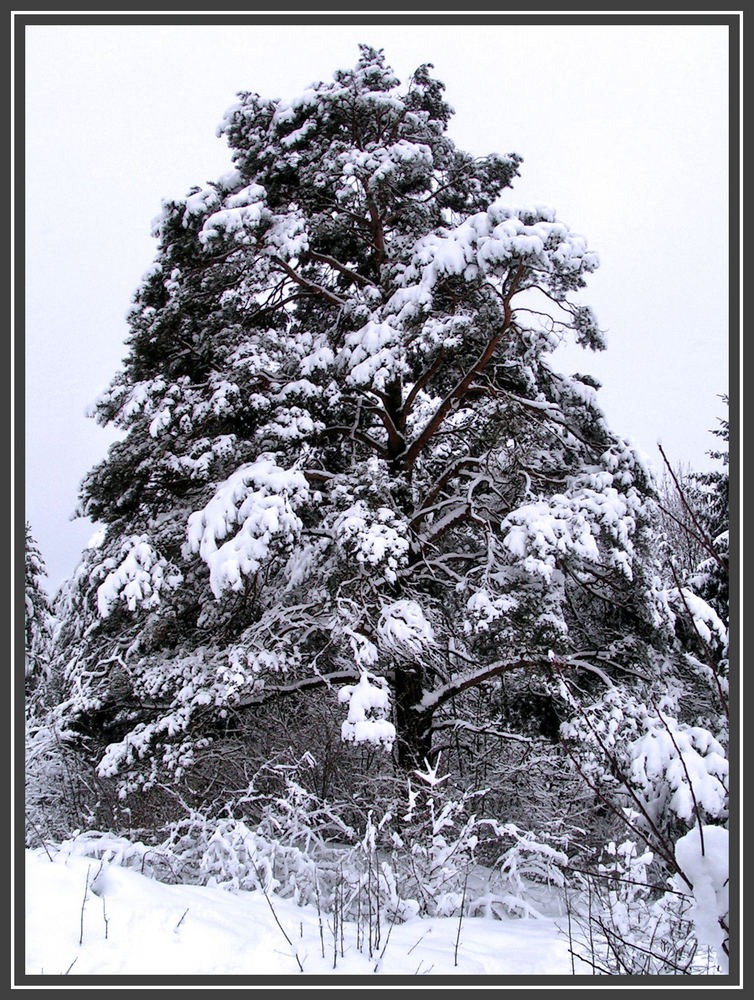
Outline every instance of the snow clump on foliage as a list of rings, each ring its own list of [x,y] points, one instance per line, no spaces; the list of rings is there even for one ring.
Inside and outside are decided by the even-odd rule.
[[[415,600],[399,600],[388,606],[383,608],[378,625],[378,633],[386,646],[396,651],[411,655],[417,655],[434,641],[434,632],[421,607]]]
[[[385,679],[363,671],[357,685],[348,685],[341,688],[338,697],[342,704],[348,703],[348,717],[342,724],[342,740],[357,743],[368,742],[384,746],[389,751],[396,737],[395,726],[385,717],[389,714],[390,706],[389,696]]]
[[[138,605],[143,608],[152,608],[160,604],[160,593],[163,588],[174,589],[182,582],[182,574],[169,566],[168,562],[156,552],[145,535],[134,535],[123,540],[120,550],[120,558],[112,557],[104,561],[101,569],[110,571],[97,591],[97,604],[100,616],[104,618],[108,617],[119,599],[125,601],[129,610],[133,613]]]
[[[275,538],[291,539],[299,534],[302,524],[293,506],[308,497],[309,490],[306,478],[299,471],[282,469],[269,459],[262,459],[254,463],[240,467],[224,482],[219,485],[213,497],[203,510],[192,513],[188,523],[188,538],[191,551],[199,553],[210,569],[210,584],[215,597],[219,599],[224,589],[242,590],[244,578],[256,572],[267,557]],[[239,530],[227,541],[218,547],[218,543],[239,526]]]

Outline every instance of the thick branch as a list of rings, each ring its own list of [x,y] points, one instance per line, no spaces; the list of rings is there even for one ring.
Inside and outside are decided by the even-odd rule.
[[[345,300],[339,296],[325,288],[305,278],[296,271],[288,264],[280,258],[272,255],[271,260],[295,281],[307,290],[318,295],[332,304],[342,306],[345,304]]]
[[[483,724],[476,725],[460,719],[452,719],[432,725],[432,731],[436,732],[447,729],[458,731],[462,730],[467,732],[509,740],[530,745],[547,742],[507,731],[502,731]]]
[[[513,312],[510,304],[523,271],[523,264],[519,264],[509,290],[503,301],[504,309],[504,317],[502,327],[490,340],[475,364],[466,373],[442,402],[419,436],[407,450],[405,460],[407,467],[411,467],[418,456],[437,431],[453,407],[464,398],[476,376],[486,368],[493,356],[501,340],[512,324]]]
[[[466,457],[455,462],[443,472],[436,484],[423,500],[421,504],[413,515],[410,523],[413,527],[428,513],[433,510],[435,501],[447,484],[468,466],[481,463],[482,459],[471,457]]]
[[[415,707],[418,712],[430,711],[434,712],[437,708],[463,691],[477,686],[490,679],[512,670],[523,668],[536,669],[544,666],[567,667],[585,670],[597,674],[607,686],[614,686],[606,674],[596,666],[581,659],[569,656],[555,659],[547,657],[528,657],[524,656],[513,660],[502,660],[462,675],[457,675],[446,684],[432,692],[426,693],[419,704]]]
[[[377,287],[373,281],[358,272],[351,269],[334,258],[328,255],[317,253],[313,251],[309,251],[309,257],[314,260],[325,263],[361,284]]]
[[[294,694],[322,686],[331,687],[333,683],[339,684],[351,681],[358,681],[360,676],[358,670],[346,670],[323,674],[319,674],[298,680],[289,684],[274,688],[266,687],[257,695],[250,695],[239,700],[238,707],[245,707],[256,704],[260,704],[275,698]]]
[[[404,444],[404,440],[388,411],[381,406],[367,406],[368,411],[373,413],[378,416],[385,428],[388,436],[390,447],[393,453],[399,453]]]
[[[411,389],[405,401],[402,411],[404,420],[409,414],[416,397],[419,393],[439,369],[445,359],[446,351],[442,348],[433,362],[420,376]]]
[[[365,444],[377,452],[383,458],[388,459],[388,453],[386,448],[368,434],[351,426],[345,425],[334,425],[324,429],[323,433],[342,433],[346,434],[351,438]]]
[[[509,671],[522,668],[535,668],[543,666],[547,661],[543,659],[533,659],[526,657],[513,660],[499,661],[476,671],[455,677],[447,684],[431,692],[426,693],[417,707],[417,711],[435,710],[441,705],[465,690],[477,686],[487,680]]]
[[[418,537],[417,548],[421,551],[437,542],[442,537],[460,523],[468,519],[472,516],[471,507],[467,504],[463,504],[455,507],[446,517],[441,519],[438,523],[433,523],[431,533],[427,535]]]

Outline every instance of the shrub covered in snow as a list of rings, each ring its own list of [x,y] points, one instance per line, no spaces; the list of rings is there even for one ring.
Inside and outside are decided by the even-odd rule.
[[[691,896],[692,901],[690,914],[698,943],[712,948],[723,971],[728,971],[729,897],[729,832],[721,827],[706,824],[697,828],[692,828],[675,843],[675,856],[683,877],[676,875],[673,881],[677,890],[684,891]]]

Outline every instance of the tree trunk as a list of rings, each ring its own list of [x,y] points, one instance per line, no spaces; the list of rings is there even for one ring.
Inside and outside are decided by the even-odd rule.
[[[416,709],[424,694],[424,667],[418,660],[413,662],[396,664],[394,689],[397,755],[399,767],[407,771],[424,767],[425,760],[429,759],[431,748],[431,725],[432,713]],[[406,463],[406,418],[402,379],[398,378],[387,384],[385,391],[385,409],[393,432],[388,435],[388,460],[391,476],[391,492],[395,506],[410,520],[414,507],[411,485],[411,470]],[[409,570],[418,560],[418,554],[411,550],[408,561]],[[393,590],[393,595],[397,600],[403,595],[398,584]]]
[[[423,767],[425,759],[429,759],[431,751],[431,713],[419,710],[415,707],[421,700],[423,693],[423,670],[419,662],[409,665],[401,665],[396,668],[395,679],[395,697],[398,765],[405,771]]]

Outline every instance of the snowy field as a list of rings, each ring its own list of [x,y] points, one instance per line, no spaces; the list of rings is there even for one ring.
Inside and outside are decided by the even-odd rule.
[[[401,925],[383,922],[380,946],[369,955],[369,941],[356,942],[356,924],[345,922],[334,953],[332,917],[285,899],[273,898],[274,916],[264,895],[258,892],[230,892],[217,887],[163,884],[127,868],[76,855],[56,854],[52,863],[42,849],[26,851],[26,974],[31,975],[296,975],[303,974],[390,975],[570,975],[572,971],[565,920],[465,918],[460,924],[457,918],[414,918]]]

